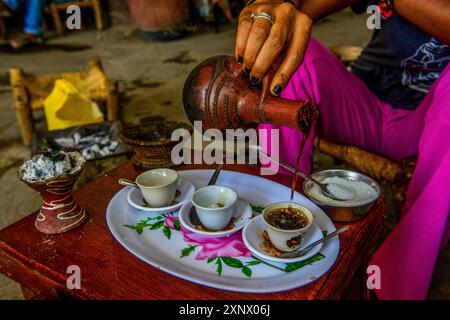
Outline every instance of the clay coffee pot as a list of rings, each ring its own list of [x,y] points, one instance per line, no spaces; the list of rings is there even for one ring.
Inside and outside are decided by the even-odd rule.
[[[205,60],[192,71],[185,82],[183,93],[183,101],[185,114],[191,123],[195,121],[202,121],[203,130],[214,128],[222,130],[229,129],[240,129],[254,128],[261,123],[285,126],[299,130],[307,135],[318,115],[317,109],[310,102],[294,101],[272,96],[269,92],[269,82],[266,78],[260,86],[253,86],[234,57],[228,56],[216,56]]]

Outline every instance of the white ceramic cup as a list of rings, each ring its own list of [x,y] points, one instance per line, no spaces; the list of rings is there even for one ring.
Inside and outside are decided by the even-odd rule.
[[[237,200],[237,194],[231,189],[227,187],[214,185],[201,188],[194,192],[192,199],[192,202],[196,209],[197,214],[200,221],[205,228],[216,231],[221,230],[227,226],[230,221],[233,214],[234,206]]]
[[[262,214],[263,220],[267,228],[268,235],[273,246],[277,249],[284,252],[288,252],[297,250],[301,246],[304,236],[305,231],[312,225],[313,221],[313,216],[309,209],[299,204],[291,202],[278,202],[280,203],[275,203],[268,206],[264,209]],[[267,214],[276,209],[283,208],[290,208],[288,207],[296,208],[302,211],[307,217],[309,221],[305,227],[297,229],[284,229],[278,228],[272,225],[266,220]]]
[[[179,174],[175,170],[162,168],[163,169],[157,169],[146,171],[138,176],[135,181],[139,188],[146,202],[152,207],[158,208],[168,206],[172,204],[175,198],[177,185],[178,185]]]

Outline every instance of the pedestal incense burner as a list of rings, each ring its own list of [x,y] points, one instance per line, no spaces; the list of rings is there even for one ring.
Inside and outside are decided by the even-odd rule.
[[[84,209],[77,203],[72,194],[72,190],[74,185],[84,168],[85,161],[75,171],[46,181],[31,181],[27,180],[19,173],[19,178],[27,185],[39,194],[42,200],[42,206],[35,220],[35,225],[38,231],[47,234],[57,234],[64,233],[81,225],[85,222],[87,215]],[[81,155],[77,155],[81,158]]]

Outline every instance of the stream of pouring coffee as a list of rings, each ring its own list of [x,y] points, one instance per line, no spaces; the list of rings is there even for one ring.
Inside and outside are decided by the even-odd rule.
[[[299,152],[296,160],[295,171],[294,175],[292,180],[291,191],[290,201],[292,201],[294,197],[296,187],[298,178],[297,172],[299,171],[300,164],[304,147],[309,134],[304,133],[303,136],[303,138],[300,144]]]

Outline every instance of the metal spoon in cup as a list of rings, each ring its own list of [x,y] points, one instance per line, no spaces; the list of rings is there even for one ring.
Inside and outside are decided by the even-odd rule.
[[[120,178],[118,181],[119,184],[125,186],[134,187],[138,188],[138,184],[137,186],[136,182],[129,180],[128,179]]]
[[[310,252],[313,248],[319,244],[324,242],[350,229],[349,228],[348,226],[344,226],[331,233],[324,237],[312,243],[303,249],[302,250],[284,253],[279,257],[282,258],[295,258],[304,256]]]
[[[270,156],[260,149],[258,148],[259,152],[286,169],[298,175],[303,178],[311,181],[319,187],[321,191],[325,196],[338,201],[344,201],[349,200],[354,197],[354,193],[351,189],[344,187],[346,186],[339,185],[339,188],[343,189],[348,197],[340,197],[333,193],[329,191],[330,185],[337,185],[333,183],[322,183],[318,181],[310,176],[294,168],[288,164],[280,160],[274,158]]]
[[[154,169],[143,172],[133,181],[125,179],[119,179],[119,184],[139,189],[142,195],[145,204],[153,208],[163,208],[172,205],[177,194],[177,189],[179,185],[180,181],[178,172],[172,169],[166,168],[160,168],[158,169]]]

